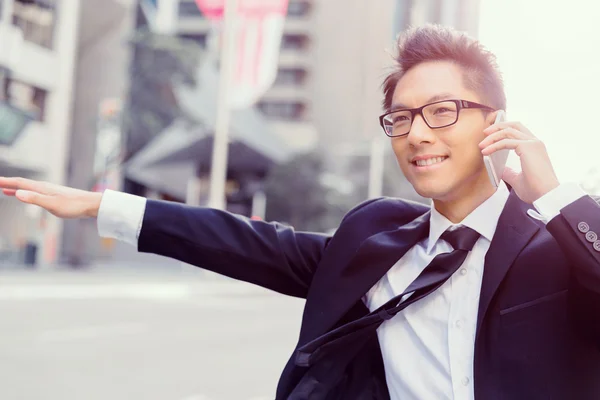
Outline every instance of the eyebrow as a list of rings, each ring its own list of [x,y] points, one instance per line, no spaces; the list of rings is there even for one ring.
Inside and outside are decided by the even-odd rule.
[[[456,98],[456,96],[450,93],[442,93],[433,96],[426,101],[425,104],[436,102],[438,101],[451,99]],[[392,110],[411,108],[401,103],[393,103],[391,107],[391,111]]]

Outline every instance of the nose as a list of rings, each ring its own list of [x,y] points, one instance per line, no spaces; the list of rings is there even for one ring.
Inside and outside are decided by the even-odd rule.
[[[425,122],[421,115],[417,114],[414,119],[409,133],[407,137],[409,144],[413,146],[417,146],[424,143],[433,143],[436,137],[433,131]]]

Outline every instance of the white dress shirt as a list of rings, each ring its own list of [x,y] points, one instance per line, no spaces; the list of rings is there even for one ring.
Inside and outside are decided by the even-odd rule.
[[[409,250],[388,272],[385,276],[366,293],[363,299],[369,309],[373,310],[404,291],[437,254],[452,251],[452,247],[440,238],[444,231],[462,225],[472,228],[481,235],[459,270],[435,292],[411,305],[379,327],[378,332],[389,391],[392,400],[427,399],[449,399],[466,400],[474,398],[473,375],[474,343],[479,300],[485,256],[490,246],[501,213],[510,194],[503,181],[498,190],[460,223],[454,225],[432,206],[429,236]],[[136,246],[142,226],[146,203],[146,199],[138,196],[107,190],[103,194],[97,221],[98,232],[101,237],[113,238]],[[563,207],[583,196],[585,192],[576,184],[563,184],[534,202],[535,209],[528,212],[531,217],[547,222],[557,215]]]
[[[474,399],[473,370],[475,333],[485,256],[490,246],[500,216],[510,193],[503,181],[496,192],[458,224],[453,224],[432,206],[429,236],[410,249],[364,297],[365,304],[372,311],[404,291],[437,254],[453,251],[451,245],[439,237],[446,231],[464,225],[476,231],[481,235],[463,264],[452,277],[433,293],[411,305],[379,327],[378,333],[391,399],[466,399]],[[539,212],[529,215],[546,222],[558,214],[560,209],[585,194],[578,186],[564,185],[540,199],[534,204]]]

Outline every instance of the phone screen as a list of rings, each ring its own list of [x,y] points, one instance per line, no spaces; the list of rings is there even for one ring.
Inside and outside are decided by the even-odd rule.
[[[509,154],[510,150],[506,149],[507,150],[499,150],[488,156],[484,156],[484,163],[486,167],[490,181],[495,188],[499,186],[505,167]],[[506,113],[502,110],[497,112],[495,123],[503,122],[506,121]]]

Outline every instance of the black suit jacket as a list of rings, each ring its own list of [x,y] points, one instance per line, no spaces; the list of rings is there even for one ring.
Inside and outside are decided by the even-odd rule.
[[[139,251],[160,254],[285,294],[306,299],[298,345],[283,371],[277,390],[277,399],[389,399],[377,335],[371,335],[349,359],[344,349],[334,349],[317,356],[298,353],[299,348],[335,328],[368,313],[360,298],[429,230],[429,208],[420,204],[389,198],[366,201],[348,213],[333,236],[301,232],[280,224],[257,221],[209,208],[193,208],[170,202],[148,201],[139,241]],[[529,206],[511,192],[485,260],[475,341],[474,386],[476,399],[600,399],[600,242],[594,232],[600,233],[600,205],[591,197],[585,196],[561,210],[561,214],[545,225],[525,214]]]

